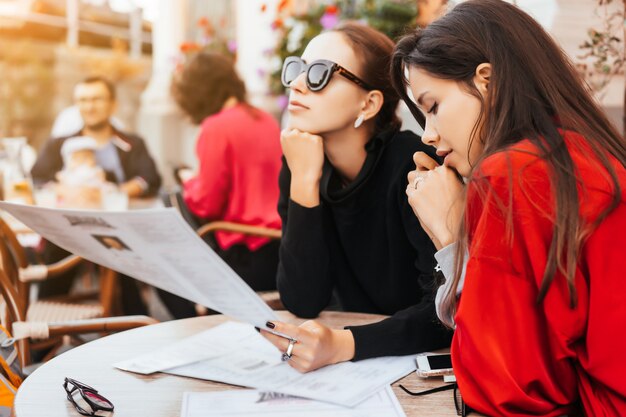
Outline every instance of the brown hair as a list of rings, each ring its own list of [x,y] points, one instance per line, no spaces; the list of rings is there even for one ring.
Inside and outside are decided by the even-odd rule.
[[[116,91],[115,87],[112,82],[108,79],[104,77],[100,76],[91,76],[82,80],[79,84],[87,84],[102,83],[106,88],[109,93],[111,101],[116,99]]]
[[[369,85],[383,93],[384,103],[375,119],[375,133],[388,128],[400,128],[400,122],[396,114],[396,110],[400,99],[391,82],[389,68],[394,45],[393,41],[384,34],[370,27],[358,22],[346,22],[331,30],[345,36],[360,61],[361,67],[357,74]]]
[[[186,64],[181,73],[174,77],[171,89],[173,97],[180,107],[190,116],[194,123],[199,124],[207,117],[220,111],[228,98],[234,97],[241,103],[246,103],[246,92],[245,85],[236,72],[233,61],[228,58],[216,53],[203,52],[196,55]]]
[[[537,303],[541,302],[558,272],[567,278],[571,307],[575,306],[577,301],[574,283],[576,264],[583,242],[597,225],[618,205],[621,198],[621,190],[615,170],[609,162],[610,154],[626,167],[626,147],[623,139],[596,104],[566,55],[540,25],[520,9],[501,0],[469,0],[458,5],[447,14],[430,25],[406,36],[398,43],[392,59],[392,82],[418,121],[423,124],[424,118],[407,94],[408,83],[404,71],[407,66],[423,69],[435,77],[456,81],[482,103],[481,112],[475,126],[481,125],[477,138],[484,146],[484,151],[474,169],[487,157],[523,139],[528,139],[537,147],[550,170],[555,202],[553,235]],[[559,127],[577,132],[586,138],[596,157],[609,173],[614,189],[612,202],[590,227],[584,228],[580,217],[575,168],[562,136],[558,131]],[[442,306],[444,322],[452,327],[456,308],[456,293],[462,269],[463,255],[467,247],[467,227],[463,221],[460,232],[455,277]],[[477,66],[489,62],[492,67],[488,96],[483,99],[472,82]],[[506,208],[507,222],[512,236],[512,215],[510,205]]]

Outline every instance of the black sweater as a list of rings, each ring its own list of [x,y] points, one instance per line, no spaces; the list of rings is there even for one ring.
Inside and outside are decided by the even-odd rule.
[[[380,322],[368,325],[347,327],[352,331],[355,342],[355,360],[381,356],[409,354],[449,346],[452,335],[437,320],[434,304],[435,287],[433,273],[435,249],[410,207],[405,192],[408,172],[414,168],[412,156],[417,151],[425,151],[432,155],[432,149],[422,144],[419,137],[410,132],[387,131],[373,138],[366,146],[367,156],[363,167],[355,180],[343,189],[338,176],[327,160],[324,165],[320,188],[320,206],[305,208],[290,199],[291,174],[284,159],[279,181],[281,194],[278,208],[283,224],[278,275],[278,287],[282,302],[289,311],[301,317],[310,318],[317,316],[329,303],[334,291],[345,311],[394,315]]]

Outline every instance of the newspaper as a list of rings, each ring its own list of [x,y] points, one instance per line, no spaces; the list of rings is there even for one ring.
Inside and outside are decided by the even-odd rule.
[[[64,249],[86,259],[198,303],[236,319],[263,328],[268,320],[278,320],[277,316],[266,304],[187,224],[175,209],[155,209],[121,212],[88,211],[53,209],[0,202],[0,208],[5,210],[39,234]],[[280,360],[280,352],[248,324],[229,322],[174,345],[116,365],[122,369],[143,373],[162,371],[178,375],[217,381],[317,400],[352,407],[369,398],[385,386],[415,370],[413,356],[377,358],[328,366],[313,372],[301,374]]]
[[[236,319],[261,327],[269,320],[278,320],[277,316],[269,307],[195,232],[173,208],[164,208],[119,212],[80,210],[54,209],[0,202],[0,208],[6,211],[40,235],[62,248],[86,259],[182,297]]]
[[[348,408],[317,401],[300,398],[277,393],[252,390],[237,390],[213,392],[184,392],[181,417],[221,417],[225,416],[234,417],[341,417],[407,417],[389,385],[354,408]]]
[[[354,362],[346,362],[328,366],[305,374],[300,373],[281,360],[275,347],[248,325],[240,323],[228,322],[177,342],[158,351],[145,354],[114,365],[118,368],[135,372],[143,372],[157,369],[166,373],[221,382],[317,400],[349,407],[355,406],[390,384],[415,370],[414,355],[395,357],[383,357]],[[182,365],[181,357],[187,357],[187,364]]]

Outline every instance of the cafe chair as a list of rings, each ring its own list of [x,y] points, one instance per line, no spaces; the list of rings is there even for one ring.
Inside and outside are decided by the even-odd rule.
[[[145,316],[127,316],[103,318],[80,320],[67,320],[51,322],[29,322],[23,314],[24,309],[20,302],[20,298],[11,281],[3,269],[0,269],[0,294],[5,301],[6,317],[5,326],[17,341],[21,364],[23,369],[27,369],[28,365],[31,365],[31,346],[32,340],[58,340],[64,337],[98,333],[108,333],[122,331],[157,323],[155,319]]]
[[[78,335],[94,332],[105,332],[125,329],[127,326],[136,327],[138,322],[146,324],[153,323],[153,319],[143,316],[136,317],[129,321],[124,318],[97,320],[113,315],[117,275],[115,271],[99,266],[100,287],[95,301],[92,294],[69,295],[42,300],[30,301],[31,283],[60,276],[86,260],[74,255],[50,265],[29,265],[24,248],[20,244],[16,235],[6,222],[0,218],[0,261],[2,274],[1,289],[7,311],[3,318],[5,323],[13,325],[17,323],[17,330],[29,341],[27,349],[21,349],[25,356],[26,363],[30,361],[29,352],[33,350],[50,349],[49,357],[53,356],[56,351],[67,342],[67,338],[57,337],[63,333],[76,343],[83,343]]]
[[[239,233],[252,236],[263,237],[274,240],[280,240],[282,235],[281,229],[276,229],[258,226],[247,225],[233,222],[221,221],[214,221],[206,224],[197,229],[197,233],[200,237],[204,237],[209,234],[219,231],[223,231]],[[256,293],[274,310],[284,310],[278,291],[260,291]]]

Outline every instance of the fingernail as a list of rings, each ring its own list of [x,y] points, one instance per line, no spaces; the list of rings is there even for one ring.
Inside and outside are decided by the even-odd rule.
[[[269,329],[273,329],[275,328],[275,324],[269,321],[266,322],[266,327],[271,328]]]
[[[260,328],[255,326],[256,327],[254,327],[256,331],[260,333]]]

